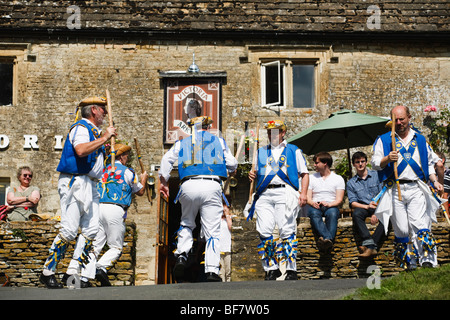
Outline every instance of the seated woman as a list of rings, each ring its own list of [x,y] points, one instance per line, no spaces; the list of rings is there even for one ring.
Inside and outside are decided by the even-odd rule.
[[[343,201],[345,190],[345,182],[343,178],[330,170],[333,161],[331,155],[326,152],[320,152],[314,156],[313,160],[316,173],[310,176],[309,186],[307,195],[308,213],[312,228],[319,234],[318,245],[319,253],[327,253],[331,251],[337,228],[337,223],[339,216],[339,207]],[[325,216],[325,222],[322,220]]]
[[[17,173],[17,177],[20,183],[19,187],[11,187],[11,188],[7,195],[7,202],[10,210],[7,216],[7,221],[25,221],[29,220],[29,216],[34,213],[37,213],[37,206],[41,197],[39,188],[35,186],[30,186],[31,181],[33,174],[31,168],[24,166],[19,168]]]

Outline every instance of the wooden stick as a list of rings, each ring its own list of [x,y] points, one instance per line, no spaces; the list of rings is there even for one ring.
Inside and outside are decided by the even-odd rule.
[[[395,131],[395,126],[396,118],[395,120],[395,115],[392,111],[392,120],[391,133],[392,147],[393,151],[398,151],[396,150]],[[398,198],[401,202],[402,200],[401,192],[400,188],[398,176],[398,164],[396,160],[394,163],[394,175],[397,187],[398,194]]]
[[[239,154],[240,154],[244,144],[245,140],[245,135],[244,133],[241,137],[239,145],[235,155],[236,160],[239,156]],[[227,189],[230,182],[231,176],[228,176],[226,181],[224,185],[224,191],[226,192]]]
[[[255,171],[256,167],[256,163],[258,154],[259,138],[259,123],[257,123],[256,136],[255,147],[253,151],[252,166],[251,170],[254,171]],[[254,188],[256,178],[251,181],[249,193],[249,198],[248,203],[251,203],[252,201],[252,196]]]
[[[134,140],[138,158],[138,161],[140,165],[141,171],[142,174],[143,172],[144,174],[145,170],[143,163],[141,159],[141,155],[140,146],[136,137],[134,137]],[[150,202],[152,202],[152,195],[149,189],[149,187],[147,183],[146,182],[144,187],[147,192],[147,197]]]
[[[106,89],[107,109],[108,114],[109,118],[109,126],[114,126],[114,124],[112,118],[112,112],[111,103],[110,94],[108,89]],[[114,172],[115,172],[115,136],[111,136],[111,171]]]

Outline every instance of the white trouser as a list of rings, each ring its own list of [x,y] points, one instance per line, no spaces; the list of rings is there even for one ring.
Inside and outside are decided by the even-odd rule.
[[[63,238],[69,241],[73,240],[77,236],[79,227],[84,236],[93,240],[98,231],[99,223],[99,202],[100,196],[96,187],[96,182],[92,180],[87,176],[77,176],[69,188],[72,175],[65,175],[61,174],[58,184],[58,191],[60,196],[61,216],[61,228],[60,232]]]
[[[211,272],[219,274],[220,256],[220,246],[219,242],[221,217],[223,212],[222,197],[222,190],[221,186],[218,182],[204,179],[195,179],[184,181],[180,187],[181,191],[179,198],[182,207],[181,228],[178,232],[178,241],[175,256],[183,253],[187,253],[192,247],[193,243],[193,237],[192,232],[195,227],[195,220],[198,212],[200,212],[201,232],[204,236],[206,241],[205,254],[205,272]]]
[[[90,255],[90,260],[87,266],[82,271],[81,275],[86,278],[91,279],[95,278],[96,269],[101,269],[106,272],[119,259],[122,252],[126,228],[124,219],[125,211],[123,208],[115,204],[101,203],[100,206],[100,221],[99,230],[93,244],[93,251]],[[103,248],[107,242],[109,248],[97,262],[97,260]]]
[[[58,241],[62,239],[67,242],[72,241],[77,235],[80,228],[81,234],[77,241],[73,256],[67,271],[68,274],[73,274],[78,272],[79,268],[79,264],[78,260],[85,246],[85,239],[94,239],[99,227],[99,194],[96,188],[96,182],[92,180],[86,175],[75,177],[70,188],[69,185],[72,179],[72,175],[61,174],[58,183],[58,190],[60,198],[61,214],[60,232],[53,242],[51,249],[52,250]],[[44,268],[44,275],[52,274],[55,272]]]
[[[400,238],[409,237],[412,244],[414,245],[418,252],[420,265],[425,262],[429,262],[437,266],[437,254],[436,249],[431,253],[424,254],[422,244],[418,241],[417,232],[422,229],[428,229],[431,233],[432,222],[430,214],[427,211],[426,197],[425,195],[416,182],[401,184],[401,191],[402,201],[398,200],[397,191],[393,199],[394,210],[391,220],[395,236]],[[414,259],[410,264],[414,265],[417,263]]]
[[[260,196],[256,203],[255,208],[256,216],[257,214],[256,228],[259,233],[261,238],[267,238],[273,235],[275,226],[278,226],[279,235],[281,239],[286,239],[296,233],[296,223],[297,211],[286,210],[287,192],[287,188],[274,188],[272,189],[266,189]],[[262,264],[265,271],[274,270],[279,268],[278,264],[270,265],[264,260],[262,260]],[[287,261],[286,270],[296,270],[296,261]]]

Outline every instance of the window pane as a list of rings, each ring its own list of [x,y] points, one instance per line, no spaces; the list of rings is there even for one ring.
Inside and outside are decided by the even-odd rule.
[[[293,101],[294,107],[299,108],[310,108],[314,107],[314,87],[314,73],[315,65],[293,65]]]
[[[265,91],[266,97],[265,104],[272,104],[280,101],[280,105],[283,105],[283,65],[280,66],[280,75],[278,75],[278,65],[273,65],[269,66],[265,66]],[[279,92],[279,88],[281,88],[281,92]]]
[[[13,79],[13,64],[11,63],[0,63],[0,105],[8,105],[12,104],[12,95],[13,89],[12,91]]]
[[[0,178],[0,205],[2,205],[6,204],[6,199],[7,191],[10,185],[9,178]]]

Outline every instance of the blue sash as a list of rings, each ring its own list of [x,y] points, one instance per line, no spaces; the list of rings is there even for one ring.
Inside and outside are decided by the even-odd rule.
[[[268,158],[267,162],[271,169],[271,171],[266,175],[264,179],[259,185],[255,193],[252,205],[249,211],[249,214],[247,218],[247,221],[252,219],[255,209],[256,202],[261,194],[267,187],[272,180],[276,176],[280,177],[284,182],[292,187],[298,192],[298,188],[293,184],[292,184],[288,177],[281,169],[285,164],[287,159],[286,152],[287,148],[284,148],[282,153],[280,156],[278,163],[276,163],[272,154],[270,146],[268,146]]]
[[[419,153],[420,159],[422,166],[420,170],[416,171],[418,165],[416,162],[416,170],[412,167],[415,172],[419,177],[425,181],[429,179],[428,164],[428,146],[425,137],[419,133],[415,133],[413,140],[414,140],[416,144],[411,151],[416,148]],[[391,150],[392,152],[391,136],[391,132],[388,132],[378,137],[377,141],[381,139],[383,147],[383,152],[384,156],[388,155]],[[393,162],[389,162],[384,169],[378,171],[379,180],[382,182],[393,177],[394,167]],[[413,163],[407,159],[411,157],[406,153],[410,152],[403,150],[402,156],[406,162],[401,166]],[[404,170],[404,168],[400,168],[400,163],[398,169],[400,174],[400,169]],[[397,149],[401,149],[403,147],[400,143],[400,147],[397,147]],[[400,142],[396,139],[397,140],[396,145]],[[414,164],[411,165],[415,166]]]
[[[412,140],[408,149],[405,148],[396,136],[396,149],[399,151],[403,158],[403,160],[398,166],[398,170],[399,176],[403,172],[408,165],[412,168],[416,175],[422,180],[426,182],[426,177],[424,172],[419,164],[413,159],[413,155],[417,148],[417,142],[415,136]],[[427,163],[424,165],[428,165]]]

